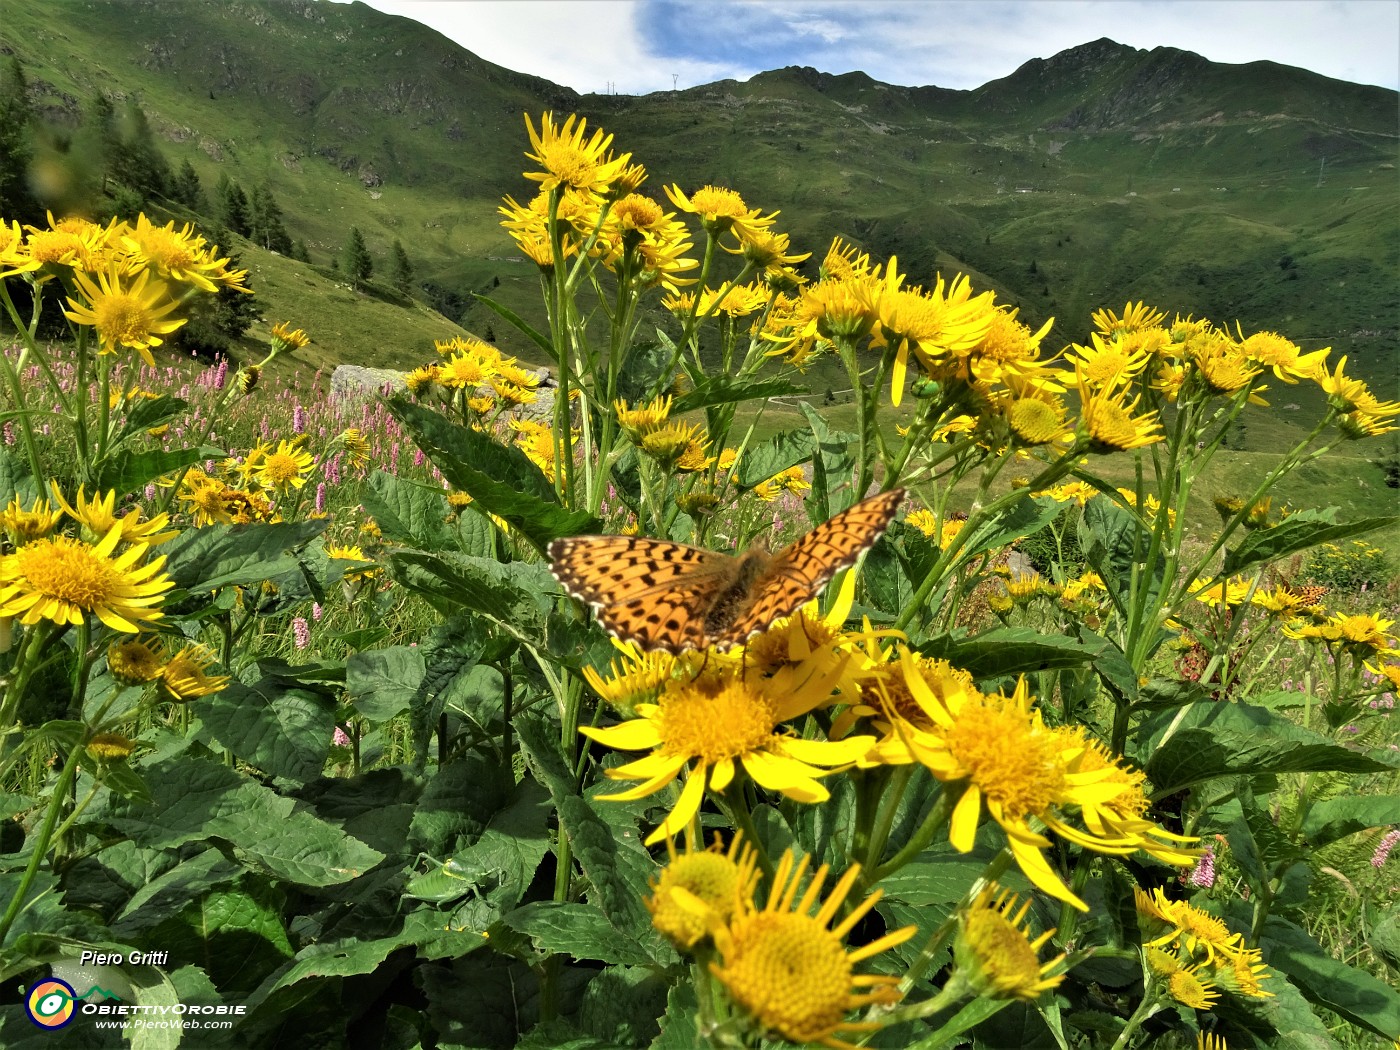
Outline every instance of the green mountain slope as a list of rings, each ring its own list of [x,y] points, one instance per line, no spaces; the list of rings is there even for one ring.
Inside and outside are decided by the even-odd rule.
[[[1059,340],[1083,337],[1091,309],[1140,298],[1251,328],[1277,328],[1307,346],[1332,345],[1373,377],[1393,382],[1400,325],[1400,199],[1395,92],[1339,82],[1269,62],[1227,67],[1169,47],[1144,52],[1103,39],[1027,65],[972,92],[889,86],[860,73],[833,76],[799,68],[643,97],[587,96],[485,62],[431,30],[364,6],[278,0],[120,2],[5,0],[0,49],[18,55],[49,121],[72,124],[93,92],[141,100],[173,164],[189,158],[208,189],[225,173],[249,187],[266,180],[316,263],[326,263],[356,224],[381,258],[394,238],[402,239],[422,279],[464,295],[484,291],[535,317],[533,274],[496,226],[495,207],[504,193],[525,198],[523,112],[579,112],[605,127],[652,172],[651,191],[672,180],[689,189],[707,182],[731,184],[755,206],[780,209],[796,243],[820,253],[835,233],[881,255],[896,253],[915,283],[960,270],[974,273],[1035,323],[1054,315]],[[343,357],[378,364],[394,332],[359,322],[344,325]],[[482,330],[491,317],[478,305],[458,320]]]

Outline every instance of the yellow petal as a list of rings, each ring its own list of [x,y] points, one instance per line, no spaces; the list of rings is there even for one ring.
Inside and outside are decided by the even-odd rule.
[[[757,783],[766,788],[780,792],[798,801],[810,803],[826,801],[830,797],[828,791],[812,777],[823,772],[795,760],[762,752],[749,752],[740,759],[744,767]]]
[[[603,728],[581,727],[580,733],[609,747],[621,750],[650,750],[661,743],[660,736],[654,723],[648,719],[640,718],[621,723],[615,726]]]
[[[703,798],[706,777],[704,768],[702,767],[690,775],[672,811],[663,822],[645,840],[645,845],[653,845],[668,838],[672,838],[689,825],[699,808]]]
[[[970,783],[965,789],[954,810],[950,824],[949,841],[959,852],[968,853],[973,847],[981,810],[981,792]]]

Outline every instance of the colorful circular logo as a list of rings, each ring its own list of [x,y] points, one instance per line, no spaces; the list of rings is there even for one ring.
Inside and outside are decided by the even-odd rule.
[[[56,978],[49,978],[37,983],[29,990],[25,1002],[26,1011],[31,1021],[41,1028],[54,1029],[62,1028],[71,1022],[75,1013],[76,992],[67,982]]]

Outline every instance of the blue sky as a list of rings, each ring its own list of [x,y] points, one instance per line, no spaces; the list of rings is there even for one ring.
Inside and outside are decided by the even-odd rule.
[[[1146,50],[1163,44],[1193,51],[1217,62],[1240,63],[1263,59],[1306,68],[1334,78],[1400,89],[1400,3],[1395,0],[781,0],[368,0],[373,7],[429,25],[484,59],[586,92],[646,93],[729,78],[743,80],[766,69],[803,64],[832,74],[860,70],[885,83],[969,89],[1010,74],[1023,62],[1103,37]]]

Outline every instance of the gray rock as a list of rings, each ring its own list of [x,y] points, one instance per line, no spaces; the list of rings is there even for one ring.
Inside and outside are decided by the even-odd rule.
[[[393,392],[405,390],[405,373],[393,369],[375,368],[342,364],[337,366],[332,373],[330,387],[332,397],[346,398],[351,397],[370,397],[383,391],[386,386]]]

